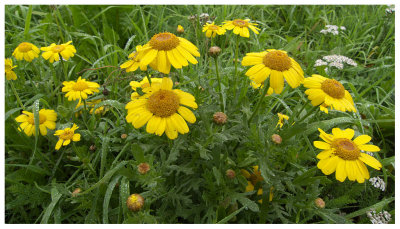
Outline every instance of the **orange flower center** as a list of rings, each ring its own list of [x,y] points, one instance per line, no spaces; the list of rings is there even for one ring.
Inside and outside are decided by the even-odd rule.
[[[54,53],[58,53],[62,52],[65,48],[65,47],[61,45],[57,45],[53,47],[52,50]]]
[[[40,125],[44,123],[46,120],[46,116],[42,114],[39,113],[39,123]],[[34,125],[34,115],[29,115],[28,119],[28,123],[32,125]]]
[[[331,145],[336,151],[336,155],[345,160],[356,160],[360,155],[360,151],[356,144],[352,141],[348,139],[344,138],[338,138],[333,141]]]
[[[250,24],[246,21],[239,19],[237,19],[232,22],[233,24],[234,25],[241,28],[244,27],[248,27],[248,24]]]
[[[24,42],[22,43],[18,46],[18,50],[21,52],[27,52],[32,50],[32,45],[30,43]]]
[[[86,83],[82,81],[79,81],[75,83],[72,88],[75,91],[83,91],[88,88],[88,87],[87,83]]]
[[[270,51],[272,52],[268,52],[263,58],[263,64],[273,70],[280,71],[285,71],[289,69],[290,69],[291,65],[292,65],[291,60],[287,54],[283,52],[279,51]]]
[[[74,131],[69,130],[65,130],[59,137],[62,139],[66,140],[71,139],[73,138],[74,132]]]
[[[166,51],[171,50],[175,48],[179,45],[180,41],[179,40],[174,34],[166,32],[167,33],[161,33],[154,35],[151,39],[149,43],[151,47],[157,50],[162,50]]]
[[[325,93],[334,98],[339,99],[343,98],[345,95],[345,90],[343,85],[339,82],[335,80],[331,79],[328,79],[321,83],[321,88]]]
[[[147,109],[155,115],[161,117],[168,117],[174,114],[178,110],[180,102],[178,95],[173,92],[174,91],[164,90],[159,90],[150,96],[148,100],[146,105]]]
[[[208,29],[211,30],[217,31],[218,30],[218,26],[214,25],[210,25],[209,24]]]

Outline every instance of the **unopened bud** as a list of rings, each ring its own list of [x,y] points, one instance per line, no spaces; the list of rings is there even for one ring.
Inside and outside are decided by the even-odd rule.
[[[321,198],[317,198],[318,199],[314,199],[316,200],[314,201],[316,206],[318,206],[316,207],[323,209],[321,208],[325,208],[325,203],[323,199]]]
[[[82,191],[81,188],[77,188],[72,192],[71,196],[72,194],[72,197],[75,197]]]
[[[121,139],[126,139],[128,135],[124,133],[125,134],[121,134]]]
[[[103,92],[102,92],[104,96],[107,96],[109,94],[109,90],[108,89],[104,87]]]
[[[178,25],[177,28],[176,32],[177,30],[177,33],[184,33],[184,28],[180,25]]]
[[[143,207],[144,203],[144,199],[141,195],[137,194],[133,194],[129,196],[126,202],[127,206],[127,208],[134,212],[138,211]]]
[[[91,145],[89,149],[91,151],[95,151],[97,149],[95,145]]]
[[[175,84],[175,86],[177,86],[181,83],[177,81],[173,84]]]
[[[198,86],[198,89],[202,91],[206,90],[201,86]]]
[[[227,170],[226,171],[226,176],[231,179],[235,178],[235,174],[236,175],[234,170],[230,169],[229,169]]]
[[[143,175],[147,173],[150,169],[150,167],[148,163],[140,163],[138,166],[138,172]]]
[[[273,142],[277,144],[281,144],[282,140],[281,136],[277,134],[273,134],[271,137]]]
[[[227,115],[222,112],[216,112],[213,116],[213,121],[217,124],[222,125],[226,123],[227,119]]]
[[[210,48],[208,52],[209,55],[213,57],[215,57],[219,55],[221,51],[221,47],[220,49],[218,46],[214,46]]]

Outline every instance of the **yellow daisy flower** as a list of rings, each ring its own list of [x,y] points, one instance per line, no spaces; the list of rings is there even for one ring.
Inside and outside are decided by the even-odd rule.
[[[131,99],[133,100],[138,97],[140,97],[140,95],[136,92],[137,88],[141,88],[142,90],[146,88],[150,87],[150,84],[147,77],[144,77],[142,81],[138,82],[139,81],[131,81],[130,84],[131,88],[135,91],[131,94]],[[151,78],[151,84],[157,85],[157,84],[161,85],[163,79],[161,78]]]
[[[293,58],[289,57],[285,51],[277,50],[273,49],[269,49],[263,52],[253,53],[247,53],[245,57],[243,58],[242,63],[243,66],[247,66],[254,65],[245,74],[253,81],[257,84],[260,84],[266,80],[270,75],[270,86],[275,93],[279,94],[283,91],[284,83],[284,78],[292,88],[298,87],[304,80],[304,73],[300,66]]]
[[[284,119],[287,120],[289,120],[289,116],[279,113],[278,114],[279,119],[277,124],[276,127],[279,125],[281,129],[284,123]]]
[[[94,100],[86,102],[87,108],[90,109],[89,113],[92,114],[95,106],[103,100],[100,99],[96,99],[98,100]],[[104,115],[107,111],[109,109],[105,109],[104,106],[100,106],[100,107],[96,109],[95,114],[100,114]],[[75,108],[76,109],[77,109],[82,106],[83,108],[84,104],[80,98],[79,101]],[[76,113],[76,117],[83,112],[81,111],[78,113]]]
[[[210,23],[205,23],[207,24],[203,26],[202,32],[205,32],[206,37],[212,37],[214,38],[218,33],[218,35],[222,35],[225,34],[226,30],[223,27],[216,25],[215,26],[213,21],[210,25]]]
[[[38,57],[39,57],[40,50],[34,45],[32,43],[26,42],[21,42],[14,51],[12,55],[18,60],[20,60],[24,59],[29,62]]]
[[[200,53],[198,52],[198,48],[189,41],[183,38],[178,37],[171,33],[166,32],[154,35],[148,43],[144,45],[142,50],[137,52],[139,53],[143,52],[143,57],[140,61],[140,66],[143,67],[149,65],[154,69],[165,74],[169,74],[171,66],[171,64],[174,68],[179,69],[183,66],[188,66],[188,61],[193,64],[197,64],[199,62],[193,56],[200,57]]]
[[[349,111],[356,112],[353,100],[350,94],[344,87],[341,83],[333,79],[329,79],[317,74],[313,74],[312,77],[309,77],[304,80],[304,87],[309,88],[305,92],[308,96],[308,98],[313,106],[321,105],[320,109],[326,113],[328,113],[328,105],[332,110],[332,107],[337,110],[345,112],[345,111]]]
[[[184,28],[180,25],[178,25],[176,30],[178,34],[179,33],[184,33]]]
[[[257,84],[256,82],[252,81],[251,81],[250,85],[255,89],[262,88],[264,87],[264,82]],[[273,94],[273,90],[270,86],[267,91],[267,95],[269,95]]]
[[[222,23],[224,23],[223,28],[227,30],[233,30],[233,33],[242,36],[240,37],[245,37],[249,38],[250,34],[249,33],[249,27],[255,34],[259,34],[259,28],[255,27],[255,26],[259,24],[253,23],[249,23],[250,19],[246,19],[244,20],[240,19],[236,19],[232,21],[226,21]]]
[[[261,173],[258,166],[252,166],[253,170],[250,174],[247,170],[241,169],[241,172],[244,177],[245,176],[248,181],[248,186],[247,184],[246,188],[245,192],[250,192],[254,190],[254,188],[258,182],[263,181],[263,179],[261,175]],[[273,187],[271,187],[270,190],[269,201],[272,201],[273,197],[273,192],[272,194]],[[257,192],[257,195],[262,195],[263,191],[262,188],[259,188]],[[257,202],[262,203],[262,200],[261,199]]]
[[[155,134],[160,136],[165,132],[168,138],[173,139],[177,138],[178,133],[184,134],[189,132],[189,128],[185,120],[190,123],[194,123],[196,118],[192,111],[185,107],[186,106],[195,109],[198,107],[193,96],[188,93],[178,89],[172,89],[173,83],[170,78],[164,77],[161,84],[151,84],[151,86],[143,89],[144,95],[137,98],[135,98],[126,105],[127,113],[126,120],[136,128],[140,128],[146,124],[146,131],[151,134]]]
[[[17,75],[16,74],[12,69],[16,68],[18,66],[13,66],[13,64],[12,59],[8,58],[6,59],[5,60],[5,71],[6,79],[9,80],[15,80],[17,79]]]
[[[69,42],[59,45],[57,45],[54,43],[47,47],[42,47],[41,50],[43,51],[42,56],[45,60],[49,60],[50,63],[53,63],[55,61],[59,61],[60,59],[60,54],[64,60],[69,60],[69,58],[74,56],[74,53],[76,53],[76,50],[74,46],[70,44],[73,41],[67,41]]]
[[[64,81],[63,83],[64,87],[62,88],[62,92],[67,92],[65,96],[66,97],[68,97],[68,101],[82,99],[87,99],[88,95],[92,94],[95,92],[99,92],[99,89],[100,85],[94,82],[86,81],[86,79],[81,79],[81,77],[79,77],[77,81]]]
[[[144,52],[139,52],[142,50],[142,46],[141,45],[137,45],[139,46],[136,46],[136,51],[133,52],[127,57],[131,59],[121,65],[120,68],[125,69],[126,72],[130,72],[135,71],[140,67],[141,72],[142,71],[146,71],[147,69],[147,65],[143,66],[140,66],[140,60],[143,58]]]
[[[54,135],[59,137],[59,139],[57,143],[56,144],[55,149],[58,150],[62,147],[60,146],[65,146],[69,144],[70,144],[71,140],[76,142],[81,140],[80,139],[81,135],[74,132],[79,128],[76,124],[72,124],[74,125],[70,128],[66,128],[62,130],[57,130],[55,134]]]
[[[56,126],[57,114],[54,110],[45,109],[41,109],[39,112],[39,128],[40,134],[44,136],[47,135],[47,129],[53,130]],[[24,131],[27,136],[30,136],[35,135],[35,131],[34,114],[30,112],[26,111],[23,111],[21,115],[18,116],[15,120],[20,123],[21,123],[18,129],[20,132]]]
[[[320,160],[316,166],[326,175],[329,175],[336,171],[336,179],[343,183],[347,176],[351,182],[357,180],[358,183],[362,183],[370,177],[368,170],[365,164],[367,164],[373,168],[379,170],[381,169],[382,165],[377,159],[360,151],[377,152],[381,149],[375,145],[367,144],[371,139],[371,137],[367,135],[363,135],[359,136],[353,140],[351,140],[354,136],[354,130],[350,129],[342,130],[338,128],[333,128],[332,133],[333,135],[325,133],[323,130],[319,129],[320,133],[319,137],[325,141],[313,141],[315,147],[324,150],[316,156]]]

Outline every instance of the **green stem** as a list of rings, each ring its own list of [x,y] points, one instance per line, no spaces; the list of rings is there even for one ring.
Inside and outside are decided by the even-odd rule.
[[[151,87],[151,82],[152,84],[150,76],[147,70],[146,71],[146,76],[149,82],[149,83]]]
[[[215,66],[218,83],[218,87],[220,100],[220,105],[222,112],[225,112],[225,110],[223,102],[223,96],[222,92],[221,81],[218,68],[218,57],[214,57],[215,62]]]
[[[9,81],[13,92],[17,100],[17,101],[22,109],[25,110],[25,108],[21,101],[19,96],[14,86],[13,81]]]
[[[68,75],[67,70],[65,66],[64,61],[62,58],[63,57],[60,57],[61,65],[62,70],[64,74],[64,80],[67,81],[68,79]]]
[[[254,110],[252,115],[251,116],[248,121],[249,126],[251,122],[251,121],[254,117],[260,107],[261,104],[266,95],[269,88],[269,79],[267,78],[264,83],[264,89],[262,93],[261,97],[258,102]]]
[[[233,94],[236,98],[237,79],[237,71],[238,53],[239,45],[238,47],[239,41],[239,36],[236,36],[236,40],[235,55],[235,64],[234,81],[234,89]]]

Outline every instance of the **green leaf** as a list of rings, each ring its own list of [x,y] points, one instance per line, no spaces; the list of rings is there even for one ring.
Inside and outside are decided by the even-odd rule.
[[[217,185],[220,185],[223,178],[221,172],[215,167],[214,166],[212,170],[213,170],[214,177],[215,175]]]
[[[53,210],[56,205],[62,196],[62,194],[55,188],[57,187],[52,187],[51,192],[51,197],[52,201],[51,202],[46,209],[41,221],[41,224],[47,224]]]
[[[103,222],[104,224],[108,224],[108,213],[109,205],[112,193],[116,185],[121,177],[121,175],[115,177],[114,178],[109,184],[104,197],[103,206]]]
[[[44,175],[49,175],[52,174],[48,171],[40,167],[33,165],[16,164],[5,164],[5,167],[23,167],[33,172]]]
[[[335,214],[328,209],[319,209],[315,211],[315,213],[323,218],[327,223],[331,223],[342,224],[349,223],[349,221],[344,217],[340,215],[336,214]]]
[[[255,212],[259,212],[259,208],[257,204],[253,201],[247,198],[242,195],[238,195],[236,196],[235,196],[240,203],[246,207],[248,207],[251,211]]]
[[[393,197],[385,199],[375,204],[357,211],[351,213],[345,216],[347,220],[348,219],[353,218],[364,214],[368,211],[372,209],[378,211],[393,201],[394,201],[395,198]]]
[[[17,107],[19,108],[14,108],[6,112],[4,120],[5,122],[10,116],[18,111],[22,110],[22,108]]]
[[[235,216],[243,210],[246,206],[244,206],[239,209],[235,211],[223,219],[216,223],[218,224],[222,224],[226,223]]]

